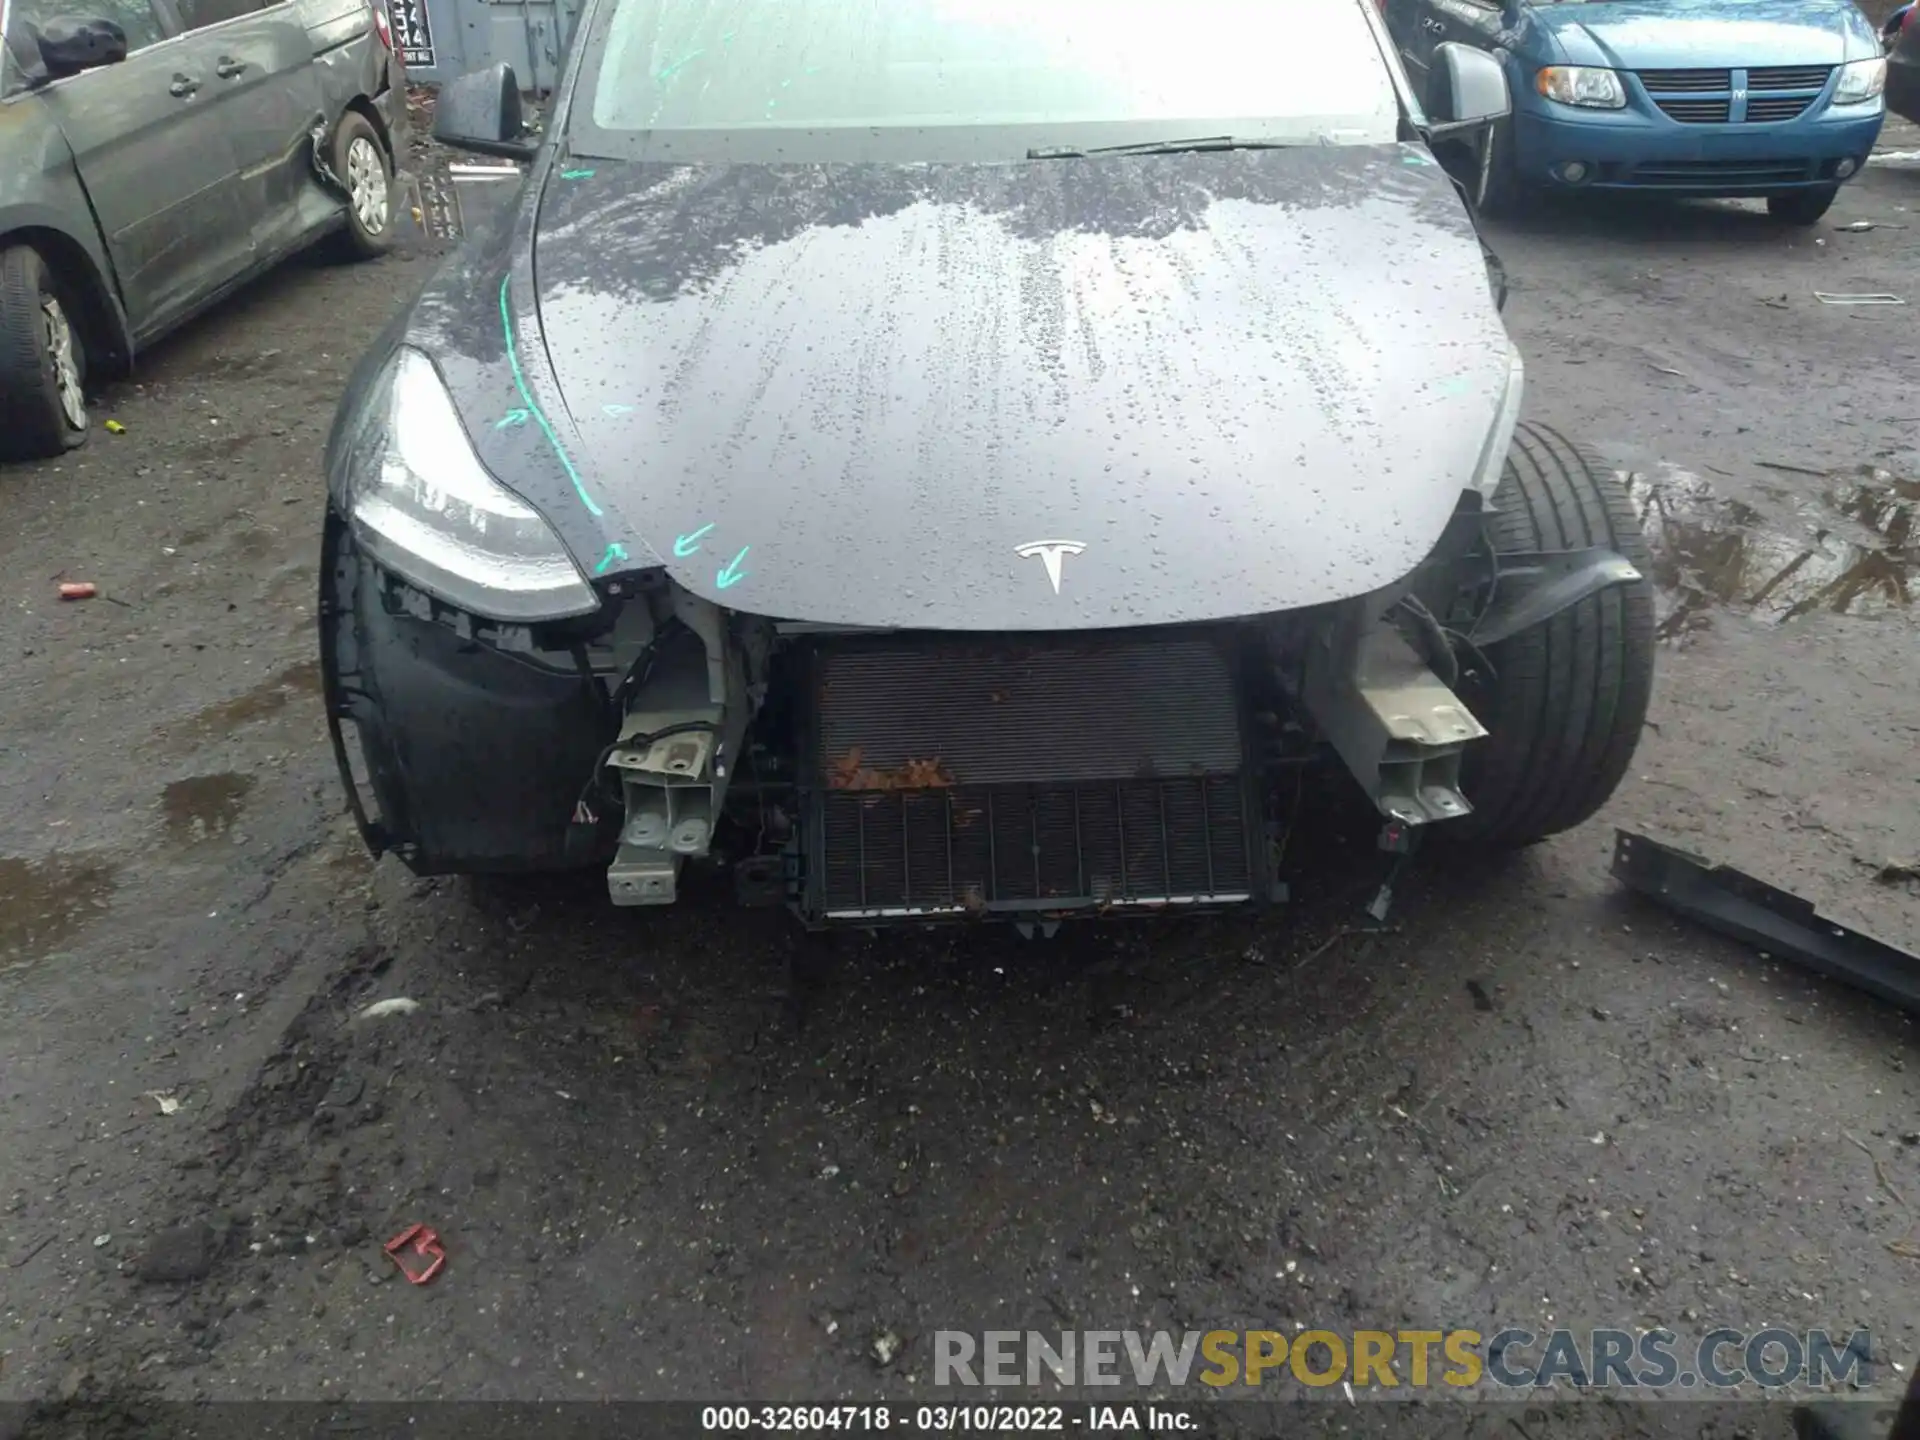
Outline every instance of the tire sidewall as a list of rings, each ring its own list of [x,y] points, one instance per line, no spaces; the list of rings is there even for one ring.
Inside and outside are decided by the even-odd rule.
[[[1499,554],[1605,546],[1629,561],[1643,577],[1590,595],[1550,618],[1488,647],[1486,655],[1494,674],[1462,688],[1461,698],[1490,733],[1462,755],[1461,783],[1474,812],[1450,823],[1461,839],[1501,848],[1527,844],[1584,823],[1610,797],[1629,767],[1652,693],[1656,639],[1648,554],[1625,487],[1613,472],[1549,427],[1522,421],[1508,456],[1486,537]]]
[[[1784,223],[1796,225],[1811,225],[1820,221],[1837,199],[1840,187],[1836,185],[1831,187],[1796,191],[1770,198],[1768,205],[1770,216]]]
[[[85,330],[70,292],[42,254],[27,245],[25,263],[32,293],[27,299],[33,310],[27,319],[32,328],[34,355],[38,368],[38,399],[47,408],[47,432],[57,433],[59,450],[73,450],[86,442],[91,427],[85,400],[85,386],[88,368]],[[77,428],[70,422],[59,396],[58,377],[54,357],[44,330],[44,303],[49,297],[57,302],[68,326],[77,378],[82,391],[82,422]]]

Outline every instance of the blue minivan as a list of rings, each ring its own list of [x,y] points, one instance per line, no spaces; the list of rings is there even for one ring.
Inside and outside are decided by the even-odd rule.
[[[1862,168],[1883,125],[1886,66],[1881,40],[1851,0],[1381,0],[1390,31],[1417,88],[1423,88],[1436,44],[1452,40],[1489,51],[1504,62],[1513,99],[1512,114],[1475,143],[1470,188],[1484,214],[1510,210],[1534,192],[1598,189],[1699,197],[1764,197],[1773,216],[1809,225],[1826,213],[1840,186]]]

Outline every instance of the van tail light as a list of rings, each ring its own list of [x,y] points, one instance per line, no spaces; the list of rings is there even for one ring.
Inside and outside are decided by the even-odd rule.
[[[390,52],[394,48],[389,14],[387,10],[385,0],[370,0],[376,29],[383,46]]]

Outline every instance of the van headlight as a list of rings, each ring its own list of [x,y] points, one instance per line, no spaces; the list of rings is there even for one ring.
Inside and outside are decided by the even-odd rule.
[[[1623,108],[1626,103],[1625,91],[1617,74],[1610,69],[1580,66],[1552,66],[1541,69],[1537,76],[1537,89],[1542,96],[1559,103],[1587,108]]]
[[[1848,105],[1864,103],[1879,98],[1884,91],[1888,61],[1883,56],[1853,61],[1842,66],[1832,101],[1833,105]]]
[[[545,518],[489,475],[468,439],[451,396],[431,361],[420,350],[399,349],[354,438],[344,479],[344,507],[360,545],[380,565],[462,610],[485,618],[525,622],[560,619],[596,611],[598,598]]]

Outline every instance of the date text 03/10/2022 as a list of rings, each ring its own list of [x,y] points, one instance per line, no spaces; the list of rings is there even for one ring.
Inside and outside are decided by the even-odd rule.
[[[1054,1405],[931,1404],[927,1405],[781,1405],[710,1405],[701,1410],[701,1430],[720,1433],[889,1432],[936,1434],[975,1433],[1186,1433],[1197,1429],[1197,1418],[1187,1409],[1156,1404]]]

